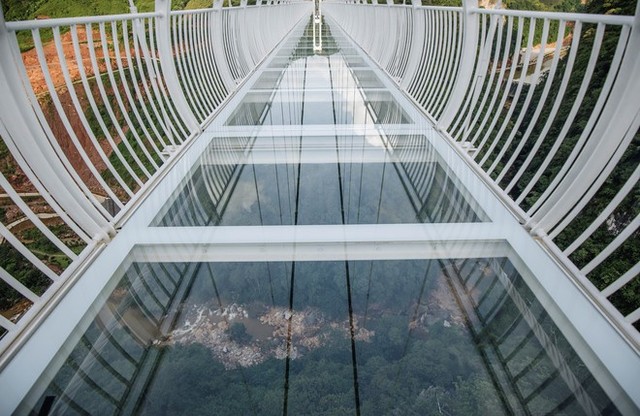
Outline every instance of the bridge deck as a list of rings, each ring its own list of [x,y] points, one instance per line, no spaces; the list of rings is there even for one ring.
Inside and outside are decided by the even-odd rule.
[[[167,391],[164,384],[179,376],[196,384],[198,368],[213,371],[200,399],[223,413],[322,413],[331,407],[354,413],[418,412],[442,403],[453,413],[463,399],[462,385],[482,391],[484,411],[510,413],[596,413],[634,410],[640,398],[632,376],[640,372],[636,354],[491,191],[466,160],[378,67],[329,21],[315,26],[312,19],[296,28],[246,82],[128,220],[116,239],[97,255],[81,281],[77,281],[0,376],[4,380],[14,379],[12,399],[2,403],[3,409],[40,409],[51,395],[55,412],[139,412],[152,414],[165,406],[194,410],[172,402],[189,384]],[[194,354],[205,361],[191,362],[193,373],[172,373],[172,362]],[[325,364],[334,370],[318,388],[308,380]],[[430,357],[447,357],[443,372],[430,368]],[[230,330],[239,322],[246,332],[233,335]],[[211,385],[227,386],[222,394]],[[395,375],[385,387],[380,380]],[[210,334],[197,339],[197,331]],[[433,381],[446,373],[446,381]]]

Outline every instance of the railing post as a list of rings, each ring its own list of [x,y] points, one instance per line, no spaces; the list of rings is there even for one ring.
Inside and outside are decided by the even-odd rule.
[[[451,96],[437,124],[438,129],[442,131],[446,131],[452,122],[464,100],[466,92],[472,80],[474,72],[474,67],[478,46],[479,17],[476,11],[478,7],[478,0],[463,0],[463,39],[460,65]]]
[[[49,141],[56,138],[49,138],[41,125],[32,108],[26,88],[32,87],[23,84],[18,65],[22,65],[15,35],[11,35],[6,26],[3,13],[0,8],[0,83],[0,94],[2,101],[0,108],[0,131],[3,135],[4,142],[27,177],[41,195],[63,218],[67,218],[76,223],[85,233],[96,241],[108,241],[115,233],[114,228],[92,203],[66,169],[61,160],[65,155],[58,155]]]
[[[219,69],[219,73],[226,89],[232,92],[236,88],[238,83],[232,72],[227,54],[225,50],[225,40],[227,37],[224,31],[226,26],[222,23],[225,18],[226,12],[223,11],[223,0],[214,0],[214,12],[211,17],[211,44],[213,45],[214,57],[218,57],[216,64]],[[258,0],[257,5],[267,5],[266,1]]]
[[[412,44],[409,46],[410,50],[410,55],[407,61],[405,73],[401,80],[401,86],[403,90],[407,90],[413,81],[417,71],[418,71],[422,52],[422,42],[426,41],[425,32],[425,15],[424,11],[419,10],[418,7],[421,6],[421,0],[412,0],[411,18],[413,22],[412,27]]]
[[[158,53],[165,84],[178,113],[184,121],[191,133],[201,131],[201,127],[195,116],[189,106],[183,91],[180,85],[175,64],[173,50],[171,43],[171,21],[170,17],[171,7],[171,0],[155,0],[155,10],[159,15],[156,19],[156,34]]]

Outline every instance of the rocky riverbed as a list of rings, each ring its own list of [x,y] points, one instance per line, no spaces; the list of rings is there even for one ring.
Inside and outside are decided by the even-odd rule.
[[[160,344],[166,345],[181,344],[186,345],[196,343],[204,345],[211,350],[212,354],[228,368],[247,367],[259,364],[269,358],[285,359],[288,355],[293,360],[307,352],[323,346],[331,333],[340,333],[346,338],[351,337],[351,329],[349,321],[328,321],[322,313],[312,308],[292,311],[282,307],[263,307],[262,313],[251,315],[247,307],[234,303],[221,308],[210,304],[186,305],[182,316],[174,329]],[[359,317],[354,315],[352,319],[354,339],[368,343],[374,335],[373,331],[358,327]],[[286,346],[290,340],[290,349]]]

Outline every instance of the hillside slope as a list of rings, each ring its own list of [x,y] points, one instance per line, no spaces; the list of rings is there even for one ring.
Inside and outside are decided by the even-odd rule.
[[[54,18],[95,15],[120,14],[129,12],[129,4],[128,0],[82,0],[78,1],[60,0],[2,0],[2,5],[6,20],[10,21],[21,20],[27,20],[45,17]],[[211,0],[172,0],[172,9],[176,10],[201,8],[210,7],[214,1]],[[133,0],[139,11],[144,12],[154,10],[154,0]]]

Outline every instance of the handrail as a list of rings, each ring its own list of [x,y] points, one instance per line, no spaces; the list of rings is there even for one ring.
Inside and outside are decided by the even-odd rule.
[[[585,23],[600,23],[608,25],[633,25],[634,21],[634,16],[614,15],[602,15],[582,13],[544,12],[546,11],[530,11],[503,9],[494,9],[474,8],[473,13],[488,15],[493,15],[519,17],[541,19],[549,19],[571,21],[579,21]]]
[[[468,156],[523,223],[549,250],[636,347],[640,349],[640,303],[637,297],[640,281],[637,259],[640,203],[633,190],[639,186],[637,143],[640,138],[640,40],[640,6],[634,16],[601,15],[478,8],[477,2],[465,2],[463,9],[434,8],[416,5],[370,5],[357,3],[325,2],[325,14],[341,26],[402,88],[434,121],[437,127]],[[398,36],[406,26],[412,29],[412,37]],[[375,37],[376,32],[385,32],[385,37]],[[455,24],[461,30],[448,30]]]
[[[108,23],[116,21],[120,21],[138,19],[155,18],[160,16],[161,12],[149,12],[145,13],[126,14],[112,15],[80,17],[41,19],[37,20],[15,21],[8,21],[4,23],[7,30],[15,32],[24,30],[41,29],[82,24],[89,24]]]
[[[0,171],[0,193],[11,217],[10,224],[4,225],[4,209],[0,221],[0,306],[5,310],[13,306],[14,316],[0,316],[0,366],[19,345],[20,336],[46,311],[48,302],[72,280],[83,263],[116,235],[123,219],[135,208],[141,198],[162,176],[165,169],[185,145],[198,135],[236,88],[310,9],[309,4],[298,2],[280,2],[269,5],[171,12],[169,0],[156,0],[154,12],[99,16],[6,22],[0,10],[0,81],[0,154],[11,171]],[[220,47],[218,38],[230,43],[243,44],[243,48]],[[32,224],[24,232],[11,224],[27,225]],[[19,41],[32,49],[20,52]],[[261,19],[260,14],[269,13],[269,19]],[[46,212],[46,220],[37,214]]]

